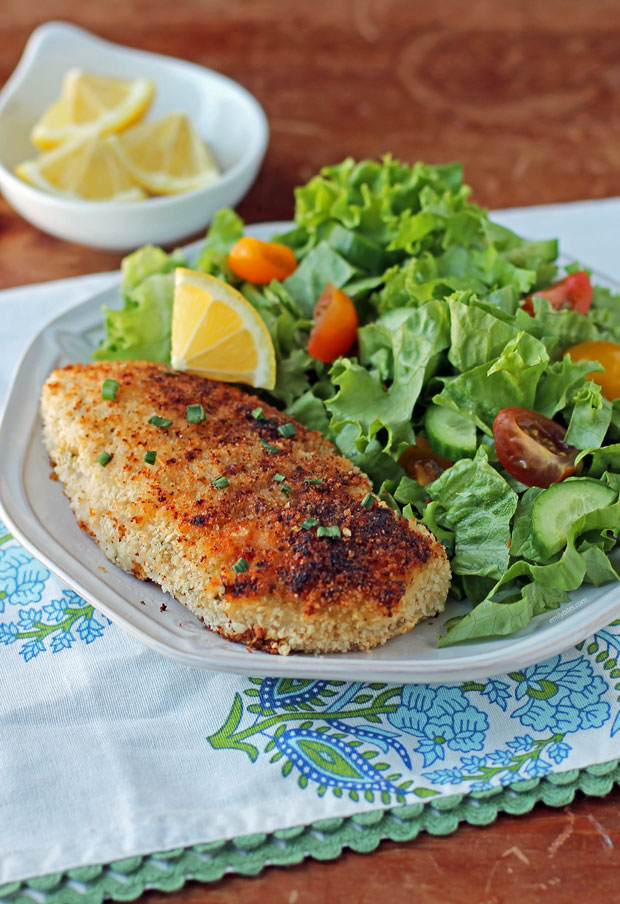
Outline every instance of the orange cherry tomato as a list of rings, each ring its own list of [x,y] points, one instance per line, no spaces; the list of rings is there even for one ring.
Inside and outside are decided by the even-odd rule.
[[[594,340],[580,343],[568,349],[565,353],[574,361],[598,361],[604,368],[604,372],[590,372],[587,377],[600,385],[604,395],[611,401],[620,398],[620,345],[611,341]]]
[[[570,309],[583,314],[587,313],[592,303],[593,289],[586,271],[578,271],[569,275],[563,279],[526,297],[522,304],[522,308],[532,316],[535,316],[533,298],[538,297],[543,297],[550,301],[552,307],[556,310]]]
[[[358,315],[354,304],[350,297],[341,290],[329,282],[325,287],[314,308],[314,326],[310,334],[308,345],[308,354],[326,363],[331,363],[338,357],[349,351],[356,338],[358,323]]]
[[[436,454],[431,448],[427,440],[422,437],[416,437],[416,444],[407,447],[399,458],[399,463],[406,473],[424,487],[439,477],[445,470],[451,466],[452,462]]]
[[[297,269],[297,261],[291,248],[285,245],[273,242],[267,242],[247,236],[239,240],[233,247],[228,255],[228,265],[235,275],[254,284],[267,284],[275,279],[281,281],[285,279]]]
[[[515,407],[500,410],[494,420],[493,429],[496,450],[500,463],[514,477],[526,485],[546,488],[576,473],[575,459],[579,450],[565,442],[566,429],[556,422],[537,412],[525,408]]]

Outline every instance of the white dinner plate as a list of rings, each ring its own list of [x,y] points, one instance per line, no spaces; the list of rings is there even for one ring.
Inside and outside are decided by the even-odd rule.
[[[469,604],[450,602],[442,615],[421,622],[415,629],[370,652],[319,655],[293,654],[285,657],[252,650],[210,632],[187,609],[153,583],[144,583],[111,564],[87,534],[79,529],[59,482],[50,480],[49,460],[42,444],[38,406],[41,387],[52,369],[70,362],[87,361],[103,334],[101,305],[121,306],[119,289],[114,288],[98,294],[53,320],[36,336],[19,365],[10,390],[0,426],[0,513],[19,541],[82,596],[119,625],[158,652],[194,667],[262,676],[284,676],[405,682],[441,682],[480,678],[522,668],[563,651],[620,616],[620,585],[580,588],[560,608],[534,618],[526,628],[509,637],[437,649],[436,633],[448,619],[467,611]],[[265,239],[287,224],[262,224],[248,228],[249,233]],[[620,291],[609,279],[596,275],[596,281]]]

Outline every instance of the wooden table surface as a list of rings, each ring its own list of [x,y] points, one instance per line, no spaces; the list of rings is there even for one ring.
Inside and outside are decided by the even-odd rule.
[[[0,84],[9,76],[33,27],[48,19],[63,19],[80,24],[111,40],[192,60],[223,72],[244,84],[262,102],[271,123],[271,142],[261,174],[239,209],[248,222],[291,217],[293,188],[326,163],[340,161],[345,155],[376,156],[388,151],[406,160],[462,161],[476,201],[492,208],[620,195],[620,4],[615,0],[442,0],[199,0],[114,0],[87,3],[77,0],[2,0],[0,7]],[[146,893],[143,904],[227,904],[377,902],[511,902],[618,899],[620,834],[620,791],[602,800],[580,798],[560,811],[538,806],[530,816],[500,818],[489,828],[463,827],[449,837],[424,836],[409,844],[383,843],[374,854],[346,853],[334,863],[311,862],[289,869],[268,868],[257,878],[228,877],[213,886],[192,883],[177,894]],[[0,288],[118,267],[120,256],[65,243],[38,232],[0,200]]]

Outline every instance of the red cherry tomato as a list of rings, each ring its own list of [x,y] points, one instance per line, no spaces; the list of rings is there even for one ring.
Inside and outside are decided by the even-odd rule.
[[[576,470],[575,459],[578,453],[576,448],[567,444],[564,439],[567,430],[554,421],[536,412],[523,408],[515,407],[501,410],[496,416],[493,426],[496,451],[501,464],[511,475],[526,485],[546,488],[574,474]]]
[[[281,281],[285,279],[297,269],[297,261],[291,248],[285,245],[273,242],[266,242],[246,235],[236,243],[228,254],[228,264],[233,273],[242,279],[255,284],[267,284],[275,279]]]
[[[604,368],[604,372],[590,372],[587,377],[600,385],[604,395],[611,401],[620,398],[620,345],[609,341],[594,340],[580,343],[568,349],[565,353],[574,361],[598,361]]]
[[[399,458],[399,463],[406,473],[424,487],[439,477],[445,470],[451,466],[452,462],[438,455],[433,451],[425,438],[416,436],[416,444],[407,447]]]
[[[592,304],[593,290],[587,272],[579,271],[568,275],[563,279],[526,297],[522,304],[522,308],[532,316],[535,316],[533,298],[542,297],[548,299],[555,310],[571,309],[582,314],[586,314]]]
[[[358,323],[358,315],[354,304],[350,297],[341,290],[329,282],[316,303],[314,310],[314,326],[310,334],[308,345],[308,354],[326,363],[331,363],[338,357],[347,353],[354,343],[356,336]]]

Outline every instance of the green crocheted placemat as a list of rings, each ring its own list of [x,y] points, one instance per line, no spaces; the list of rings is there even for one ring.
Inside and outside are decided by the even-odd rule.
[[[488,825],[502,812],[518,815],[529,812],[538,801],[557,807],[570,803],[578,790],[589,796],[605,796],[620,780],[620,759],[580,770],[573,770],[477,793],[453,795],[428,802],[372,811],[346,818],[334,818],[288,829],[135,857],[102,865],[84,867],[0,886],[0,904],[31,904],[44,896],[45,904],[99,904],[105,899],[124,901],[135,899],[147,889],[174,892],[191,879],[206,882],[218,881],[227,871],[243,875],[256,875],[267,865],[294,865],[309,856],[319,860],[335,859],[346,846],[358,852],[372,852],[383,838],[401,842],[412,840],[423,830],[436,835],[444,835],[455,831],[461,821],[476,825]]]

